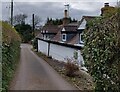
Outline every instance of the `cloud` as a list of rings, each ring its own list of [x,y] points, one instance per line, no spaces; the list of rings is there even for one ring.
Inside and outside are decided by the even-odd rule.
[[[63,15],[64,11],[64,5],[69,2],[37,2],[38,1],[36,0],[36,2],[35,1],[33,2],[14,2],[14,15],[21,14],[21,13],[29,15],[28,16],[28,22],[31,22],[32,18],[32,14],[34,13],[36,15],[40,16],[44,22],[47,18],[47,17],[56,18],[63,18],[64,14]],[[104,3],[102,2],[71,2],[69,3],[70,5],[70,16],[74,18],[79,19],[84,15],[86,15],[99,16],[100,14],[100,10],[104,5]],[[3,20],[7,20],[10,16],[10,2],[2,2],[2,12]],[[115,2],[111,2],[110,5],[114,5],[116,4]],[[16,1],[18,0],[13,0]],[[33,0],[29,0],[31,1]],[[87,0],[83,0],[85,1]],[[92,0],[94,1],[96,0]],[[7,7],[9,8],[6,8]]]

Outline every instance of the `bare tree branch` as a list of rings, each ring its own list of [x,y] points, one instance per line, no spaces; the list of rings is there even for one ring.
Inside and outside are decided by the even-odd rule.
[[[42,22],[41,18],[39,16],[35,15],[34,22],[35,27],[41,22]]]
[[[15,15],[13,18],[13,23],[14,25],[18,24],[22,24],[25,23],[25,18],[26,20],[27,16],[26,14],[17,14],[19,15]]]

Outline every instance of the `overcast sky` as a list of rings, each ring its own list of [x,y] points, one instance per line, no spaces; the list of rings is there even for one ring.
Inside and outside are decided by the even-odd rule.
[[[100,10],[104,5],[105,2],[109,2],[111,4],[109,5],[115,6],[117,1],[118,0],[13,0],[14,2],[14,15],[19,14],[27,14],[28,16],[28,20],[27,20],[30,24],[32,17],[33,12],[34,14],[39,16],[43,21],[45,21],[47,17],[56,18],[63,18],[64,14],[63,15],[65,7],[64,5],[66,4],[70,4],[70,9],[69,14],[70,12],[70,17],[75,18],[79,20],[80,20],[83,15],[90,16],[99,16],[101,11]],[[10,16],[10,1],[12,0],[2,0],[2,6],[1,4],[2,10],[0,10],[0,11],[2,15],[2,20],[8,20],[8,19]]]

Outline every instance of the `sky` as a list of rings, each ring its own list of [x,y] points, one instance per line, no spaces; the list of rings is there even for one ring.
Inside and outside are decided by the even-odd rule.
[[[28,15],[27,22],[30,23],[31,23],[32,18],[32,14],[34,14],[40,17],[43,23],[44,23],[47,18],[47,17],[56,18],[63,18],[64,16],[64,12],[65,6],[63,5],[68,4],[70,5],[69,12],[69,16],[78,20],[80,20],[82,16],[99,16],[101,12],[100,10],[104,5],[104,3],[109,2],[111,6],[115,6],[117,1],[118,0],[13,0],[14,2],[14,15],[21,14],[26,14]],[[0,16],[2,16],[2,20],[8,20],[10,16],[10,1],[12,0],[2,0],[2,3],[0,5],[1,6],[0,13],[1,15]]]

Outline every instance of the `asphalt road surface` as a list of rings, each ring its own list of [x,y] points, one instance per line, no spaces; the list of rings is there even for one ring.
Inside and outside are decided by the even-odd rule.
[[[32,52],[31,49],[32,46],[27,44],[22,44],[21,47],[21,53],[20,62],[18,68],[16,72],[15,77],[12,82],[10,88],[10,90],[78,90],[70,84],[61,77],[53,68],[42,59]]]

